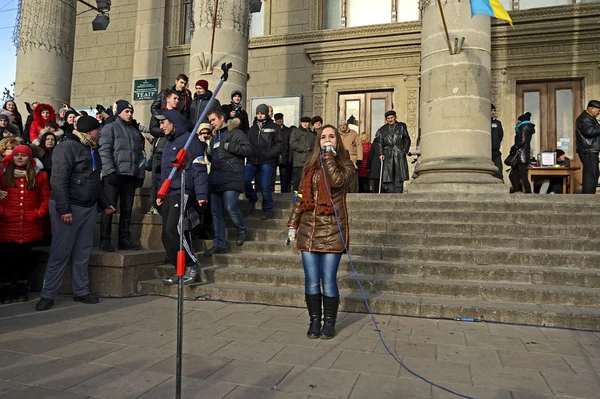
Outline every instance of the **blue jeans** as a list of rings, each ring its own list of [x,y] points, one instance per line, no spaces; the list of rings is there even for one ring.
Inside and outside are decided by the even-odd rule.
[[[262,164],[256,165],[247,163],[245,166],[245,171],[244,175],[245,181],[245,197],[252,203],[256,203],[258,199],[256,192],[253,187],[252,181],[258,173],[260,179],[260,183],[262,194],[262,212],[266,215],[272,215],[273,211],[273,186],[271,178],[273,170],[273,166],[269,164]]]
[[[214,234],[214,246],[218,248],[226,248],[226,228],[224,211],[226,210],[234,224],[239,232],[246,231],[245,223],[241,212],[238,206],[239,191],[225,191],[224,192],[214,193],[210,192],[210,203],[213,222]]]
[[[323,295],[329,297],[339,297],[339,292],[336,277],[342,253],[335,253],[315,252],[301,251],[302,259],[305,276],[305,294],[312,295],[321,293],[320,285],[322,280]]]

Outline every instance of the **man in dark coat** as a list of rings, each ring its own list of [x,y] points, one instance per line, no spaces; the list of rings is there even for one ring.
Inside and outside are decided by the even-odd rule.
[[[196,132],[192,132],[198,120],[207,106],[209,101],[213,94],[208,88],[209,86],[207,80],[198,80],[195,85],[195,91],[194,98],[191,104],[190,115],[188,126],[188,130],[196,135]],[[215,98],[209,111],[216,109],[221,107],[220,101]],[[201,123],[208,123],[208,111],[204,119]]]
[[[258,197],[252,183],[253,179],[258,175],[260,179],[260,185],[262,193],[262,202],[263,220],[271,219],[273,211],[273,189],[271,181],[271,175],[276,165],[277,159],[283,145],[279,126],[272,121],[268,116],[268,106],[265,104],[260,104],[256,110],[256,117],[253,125],[248,132],[248,138],[252,147],[252,153],[248,156],[244,174],[246,198],[250,201],[250,214],[254,210]]]
[[[385,113],[386,123],[376,133],[377,144],[380,155],[380,160],[383,160],[383,165],[382,186],[384,191],[390,193],[403,193],[403,182],[409,180],[407,156],[411,145],[411,141],[405,123],[396,121],[396,112],[392,110]]]
[[[587,106],[587,109],[580,114],[576,121],[576,148],[583,166],[582,175],[582,194],[595,194],[600,173],[599,167],[598,156],[600,152],[600,124],[596,118],[600,113],[600,101],[596,100],[590,100]]]
[[[491,136],[492,156],[492,160],[498,169],[497,177],[502,180],[503,176],[502,170],[504,166],[500,149],[503,138],[504,133],[502,124],[500,120],[496,117],[496,108],[493,103],[491,106]]]
[[[241,91],[237,90],[233,90],[231,94],[231,103],[222,106],[222,109],[226,117],[226,121],[236,118],[240,119],[240,129],[246,134],[249,130],[249,117],[247,112],[243,109],[241,101],[242,101],[242,95]]]
[[[227,125],[224,113],[219,108],[209,113],[209,119],[213,129],[213,138],[208,145],[207,154],[211,167],[210,173],[208,178],[209,182],[210,202],[214,233],[213,247],[204,252],[204,256],[211,256],[218,253],[226,253],[226,235],[225,210],[237,229],[237,245],[243,245],[246,239],[246,226],[241,212],[238,206],[239,195],[244,191],[244,162],[246,157],[252,155],[252,147],[246,135],[238,127],[240,123],[239,119],[235,118]],[[207,140],[202,135],[199,140]]]
[[[302,170],[307,159],[309,157],[314,145],[316,135],[311,129],[311,117],[306,116],[301,118],[300,127],[293,127],[290,138],[290,149],[292,154],[293,174],[293,190],[297,191],[299,187]]]
[[[198,272],[197,260],[194,255],[188,238],[185,233],[195,227],[189,223],[179,227],[179,220],[181,208],[181,189],[182,185],[181,170],[177,170],[173,178],[169,190],[164,199],[158,198],[156,203],[162,207],[161,213],[163,221],[162,234],[162,241],[169,261],[172,265],[177,266],[177,255],[180,245],[180,234],[184,235],[183,244],[186,255],[186,272],[184,278],[184,284],[189,284],[195,282]],[[207,162],[204,156],[207,144],[194,137],[186,152],[185,196],[186,200],[183,209],[187,216],[196,212],[192,209],[196,200],[200,207],[207,203],[208,194]],[[161,170],[161,185],[169,176],[173,167],[173,161],[192,133],[188,132],[186,122],[182,115],[175,110],[167,110],[156,116],[167,139],[163,151]],[[177,275],[163,281],[167,284],[177,284]]]
[[[275,123],[280,127],[280,133],[282,140],[282,147],[277,160],[277,166],[279,170],[281,193],[289,193],[292,181],[292,174],[293,170],[291,153],[290,148],[290,140],[292,129],[284,125],[284,115],[281,113],[275,113],[274,116]],[[272,175],[272,183],[274,188],[276,177],[276,168],[275,168]]]
[[[93,246],[93,240],[97,216],[97,207],[103,210],[105,215],[112,214],[115,210],[104,190],[100,177],[102,167],[101,158],[96,150],[97,142],[100,136],[100,123],[91,116],[83,116],[78,119],[77,129],[69,132],[53,152],[53,172],[50,180],[52,191],[49,208],[53,237],[48,258],[40,300],[36,305],[36,310],[41,311],[49,310],[54,304],[54,299],[59,291],[67,264],[70,262],[74,301],[89,304],[98,303],[98,298],[91,295],[89,289],[88,266]]]
[[[191,92],[186,88],[189,78],[184,74],[179,74],[176,79],[175,85],[167,87],[166,89],[158,93],[158,94],[151,106],[151,111],[152,115],[155,115],[166,106],[167,98],[168,94],[174,91],[178,93],[179,97],[178,110],[187,118],[189,118],[192,99]]]

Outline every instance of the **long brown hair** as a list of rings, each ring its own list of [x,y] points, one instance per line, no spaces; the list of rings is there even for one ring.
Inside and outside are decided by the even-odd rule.
[[[347,168],[345,164],[349,159],[349,153],[345,148],[340,134],[338,130],[335,126],[329,124],[324,126],[320,130],[320,135],[325,129],[330,128],[334,130],[337,144],[336,149],[337,154],[334,158],[339,169]],[[314,168],[320,169],[320,156],[321,158],[320,136],[316,136],[315,139],[312,151],[310,155],[307,159],[303,168],[301,180],[302,180],[308,171]]]
[[[29,157],[28,162],[26,169],[26,173],[27,189],[32,190],[35,186],[35,181],[36,173],[35,166]],[[15,177],[14,173],[16,166],[13,160],[6,168],[5,172],[6,180],[6,185],[9,187],[16,187]]]

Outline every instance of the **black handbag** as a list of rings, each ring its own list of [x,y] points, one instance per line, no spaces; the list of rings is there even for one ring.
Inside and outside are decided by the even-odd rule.
[[[516,167],[518,160],[520,151],[516,150],[518,151],[511,151],[504,161],[504,164],[511,167]]]

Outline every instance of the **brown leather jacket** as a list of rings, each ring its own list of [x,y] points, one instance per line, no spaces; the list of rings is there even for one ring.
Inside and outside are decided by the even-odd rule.
[[[294,207],[288,223],[289,227],[297,228],[297,248],[302,251],[319,252],[345,252],[338,228],[335,215],[322,215],[317,213],[317,207],[311,211],[301,211],[299,207],[300,201],[298,200]],[[334,204],[347,248],[349,248],[349,240],[348,215],[346,201],[347,186],[355,172],[355,167],[349,159],[342,171],[338,168],[333,155],[329,153],[324,155],[323,160],[330,191],[331,191]],[[320,181],[321,173],[314,173],[312,184],[313,194],[316,203]]]

